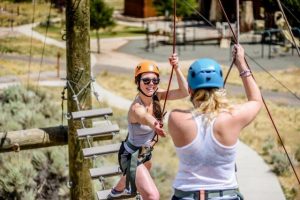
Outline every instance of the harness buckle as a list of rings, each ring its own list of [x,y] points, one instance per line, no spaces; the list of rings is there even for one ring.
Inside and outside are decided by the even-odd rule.
[[[140,146],[138,158],[143,158],[150,154],[153,149],[152,147],[148,146],[142,146],[141,148]]]

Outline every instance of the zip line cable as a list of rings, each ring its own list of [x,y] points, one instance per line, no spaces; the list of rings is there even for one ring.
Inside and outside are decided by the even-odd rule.
[[[277,0],[278,5],[282,13],[286,23],[288,27],[288,29],[293,41],[293,45],[294,45],[297,51],[299,58],[300,56],[300,52],[298,47],[294,36],[292,32],[292,30],[290,26],[284,11],[281,4],[280,0]],[[300,185],[300,182],[299,183]]]
[[[239,0],[236,0],[236,36],[237,44],[239,44],[240,30],[240,22],[239,17],[240,19],[239,10]]]
[[[300,22],[300,21],[290,10],[286,5],[281,2],[282,5],[289,13],[299,24]]]
[[[32,50],[33,34],[33,25],[35,21],[35,7],[36,1],[33,1],[33,11],[32,22],[31,33],[30,42],[29,57],[28,67],[27,78],[27,91],[29,88],[29,84],[31,69],[32,54]]]
[[[300,184],[300,180],[297,174],[292,162],[288,153],[286,149],[282,139],[280,135],[276,125],[269,109],[266,103],[262,94],[261,93],[262,100],[265,107],[267,111],[268,115],[275,130],[282,146],[286,155],[291,166],[295,176],[299,184]],[[246,59],[245,60],[246,64],[249,70],[251,71],[250,67]],[[219,0],[220,6],[223,7],[221,1]],[[229,21],[226,22],[231,26],[231,25]],[[225,17],[227,15],[225,11],[224,13]],[[252,75],[252,76],[255,81],[255,78],[253,74]],[[233,35],[236,33],[232,32]],[[228,19],[227,16],[226,19]],[[233,30],[232,27],[231,30]]]
[[[225,17],[227,22],[229,25],[230,31],[231,29],[232,34],[235,44],[239,44],[239,40],[235,34],[234,35],[234,31],[230,23],[229,19],[221,2],[221,0],[218,0],[220,6]],[[233,67],[234,61],[235,63],[235,59],[234,57],[227,73],[224,81],[224,86],[223,86],[225,89],[226,82]],[[237,30],[235,31],[239,31],[238,25],[239,21],[238,19],[239,15],[237,15]],[[240,9],[236,8],[237,12],[239,12],[238,10]],[[237,0],[237,4],[238,2],[238,0]]]
[[[52,1],[50,1],[50,4],[49,13],[47,17],[47,23],[45,37],[43,45],[42,54],[40,64],[39,70],[37,84],[36,89],[38,92],[39,87],[39,84],[41,72],[41,68],[43,64],[44,53],[45,51],[46,40],[47,38],[48,30],[50,23],[50,18],[52,5]]]
[[[240,24],[239,19],[239,0],[236,0],[236,17],[237,15],[236,24],[236,32],[237,34],[236,43],[239,44],[239,39],[240,31],[239,22]],[[225,87],[227,80],[232,69],[233,65],[235,61],[235,57],[232,61],[232,62],[226,75],[224,81],[224,87]]]
[[[250,59],[258,66],[270,76],[275,80],[290,93],[297,99],[300,100],[300,98],[296,93],[291,90],[286,86],[271,73],[263,67],[254,59],[246,53],[244,54]]]
[[[276,78],[275,77],[275,76],[260,64],[253,58],[245,52],[245,55],[258,65],[258,66],[266,72],[276,81],[281,85],[288,90],[288,92],[292,94],[292,95],[296,97],[297,100],[300,100],[300,97],[294,92],[285,85],[280,81]],[[184,3],[191,8],[202,18],[204,19],[202,20],[209,21],[209,20],[204,17],[201,13],[190,5],[187,1],[183,0]],[[228,74],[227,74],[224,80],[224,86],[226,82],[228,77]],[[215,28],[216,30],[216,26],[214,25],[210,22],[211,27]],[[233,38],[235,38],[235,35],[233,35]],[[229,73],[231,69],[229,67]]]

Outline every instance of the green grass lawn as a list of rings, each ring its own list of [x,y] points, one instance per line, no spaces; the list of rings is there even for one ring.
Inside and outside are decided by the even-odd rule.
[[[41,41],[33,39],[31,43],[31,37],[21,36],[14,36],[10,37],[0,38],[0,52],[3,53],[17,54],[26,55],[30,56],[30,45],[31,47],[31,51],[32,55],[36,57],[40,57],[42,55],[43,49],[44,44]],[[51,57],[55,58],[56,57],[58,52],[60,52],[62,58],[64,58],[66,54],[64,49],[59,48],[55,46],[46,45],[44,51],[44,57]]]

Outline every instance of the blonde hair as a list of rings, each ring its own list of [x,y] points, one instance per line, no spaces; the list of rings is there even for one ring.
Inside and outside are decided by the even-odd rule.
[[[212,89],[199,89],[193,92],[191,96],[191,101],[194,105],[195,111],[198,114],[203,114],[207,116],[209,120],[217,116],[220,112],[225,111],[229,111],[230,113],[231,107],[227,98],[226,97],[226,90],[224,89],[218,89],[214,88]]]

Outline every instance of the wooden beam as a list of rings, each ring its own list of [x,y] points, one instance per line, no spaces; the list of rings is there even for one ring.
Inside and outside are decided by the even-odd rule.
[[[68,143],[68,126],[58,126],[56,127],[39,128],[33,129],[24,130],[5,132],[0,132],[0,153],[22,150],[34,149],[39,148],[43,148],[52,146],[67,145]],[[94,138],[93,141],[105,140],[112,139],[112,136],[109,136],[101,138]]]
[[[42,148],[52,146],[63,145],[67,144],[68,138],[68,128],[65,126],[59,126],[55,127],[39,128],[34,129],[22,130],[17,131],[5,132],[0,133],[0,152],[6,152],[22,150],[31,149]]]

